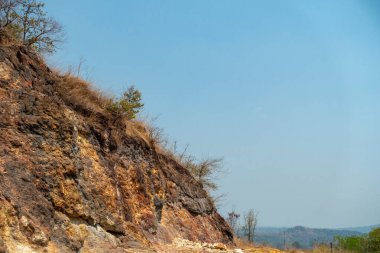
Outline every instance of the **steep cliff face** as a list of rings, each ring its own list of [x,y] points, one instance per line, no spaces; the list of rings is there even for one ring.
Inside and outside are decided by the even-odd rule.
[[[97,100],[96,95],[84,95],[74,90],[85,85],[75,78],[60,76],[49,69],[38,56],[23,48],[0,46],[0,252],[124,252],[128,248],[146,248],[155,243],[168,242],[177,237],[193,240],[230,243],[232,239],[231,231],[223,219],[217,212],[200,184],[178,163],[155,148],[138,133],[132,122],[111,116],[96,106]]]

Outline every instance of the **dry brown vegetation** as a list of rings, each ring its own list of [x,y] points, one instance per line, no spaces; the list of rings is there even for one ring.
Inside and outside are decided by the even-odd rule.
[[[60,79],[56,87],[61,96],[67,104],[71,105],[76,109],[91,114],[98,113],[102,114],[107,115],[106,106],[112,101],[110,97],[105,96],[100,90],[94,88],[94,86],[87,82],[77,77],[75,77],[70,74],[64,74]]]
[[[59,73],[59,71],[55,71],[59,78],[55,87],[60,96],[64,101],[67,104],[76,110],[90,117],[102,117],[103,120],[107,120],[114,123],[128,123],[123,125],[125,126],[126,133],[130,136],[139,138],[143,140],[158,152],[169,156],[181,164],[181,161],[178,154],[165,145],[169,142],[162,132],[164,130],[154,125],[154,120],[144,119],[131,119],[121,114],[115,113],[108,109],[110,104],[114,103],[115,99],[114,97],[106,94],[91,83],[82,79],[78,76],[73,75],[71,71],[63,74]]]
[[[308,251],[306,252],[315,253],[331,253],[331,250],[329,246],[327,245],[319,245]],[[352,253],[352,251],[345,250],[340,248],[335,248],[334,246],[333,251],[335,253]]]
[[[234,240],[234,242],[238,248],[247,249],[245,248],[250,248],[254,247],[254,244],[252,242],[248,242],[248,241],[241,238],[235,237]]]
[[[244,253],[279,253],[290,252],[294,253],[298,252],[300,253],[303,251],[299,251],[287,250],[285,251],[273,248],[269,246],[261,245],[256,245],[253,243],[249,242],[246,240],[240,238],[236,238],[234,239],[235,247],[238,248],[242,249]]]

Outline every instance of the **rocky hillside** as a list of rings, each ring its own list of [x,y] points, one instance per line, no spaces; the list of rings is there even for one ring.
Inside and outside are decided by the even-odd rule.
[[[0,252],[127,252],[126,248],[145,249],[157,243],[170,243],[175,237],[196,241],[230,243],[233,239],[230,229],[224,220],[217,212],[202,186],[180,164],[153,145],[143,126],[111,114],[101,105],[105,100],[86,83],[76,78],[60,75],[49,69],[39,57],[25,48],[13,46],[0,46]]]

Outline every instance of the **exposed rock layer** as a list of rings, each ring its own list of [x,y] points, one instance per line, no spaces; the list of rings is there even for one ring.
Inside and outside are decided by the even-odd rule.
[[[127,248],[147,248],[151,244],[157,242],[167,242],[176,237],[199,241],[229,243],[232,239],[231,231],[223,219],[217,212],[201,185],[180,165],[169,157],[157,151],[149,142],[128,130],[131,122],[119,120],[83,104],[73,102],[62,94],[65,89],[65,79],[50,70],[38,56],[23,48],[1,46],[0,51],[0,252],[123,252]]]

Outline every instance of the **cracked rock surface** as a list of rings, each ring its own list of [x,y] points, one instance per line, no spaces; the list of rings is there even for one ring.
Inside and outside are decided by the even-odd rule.
[[[37,55],[22,47],[0,46],[0,252],[130,252],[134,249],[142,253],[154,244],[171,242],[176,237],[195,241],[231,243],[233,238],[230,229],[224,220],[218,213],[203,188],[182,166],[165,154],[156,150],[153,145],[131,130],[132,122],[118,120],[96,107],[95,98],[91,101],[86,97],[76,98],[79,103],[74,103],[69,94],[65,92],[66,82],[71,80],[50,70]]]

